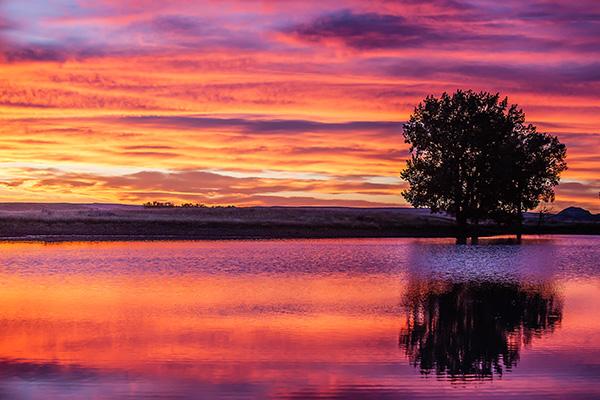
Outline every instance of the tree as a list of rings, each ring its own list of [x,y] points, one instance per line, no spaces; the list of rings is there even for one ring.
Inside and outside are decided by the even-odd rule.
[[[538,209],[538,220],[537,224],[539,229],[542,225],[543,225],[546,219],[546,217],[552,213],[553,209],[552,205],[547,201],[542,201],[539,206]]]
[[[566,169],[566,147],[554,136],[537,132],[536,127],[525,122],[524,112],[516,105],[508,105],[508,97],[501,100],[499,94],[459,90],[451,95],[445,93],[439,98],[430,95],[416,107],[408,122],[404,126],[404,141],[409,144],[410,158],[400,176],[409,183],[409,188],[402,193],[406,200],[415,207],[428,207],[434,212],[444,211],[455,217],[458,227],[457,243],[465,243],[470,223],[473,242],[477,241],[479,221],[491,219],[503,223],[521,224],[522,212],[536,207],[541,200],[550,201],[554,200],[554,186],[558,184],[560,173]]]

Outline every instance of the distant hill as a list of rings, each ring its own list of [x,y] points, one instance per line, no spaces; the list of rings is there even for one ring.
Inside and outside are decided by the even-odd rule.
[[[585,209],[580,207],[568,207],[556,214],[551,217],[551,220],[556,221],[566,221],[589,222],[600,221],[600,215],[596,215]]]

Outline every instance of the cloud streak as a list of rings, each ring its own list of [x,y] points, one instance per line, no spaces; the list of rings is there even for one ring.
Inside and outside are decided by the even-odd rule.
[[[55,169],[43,169],[29,168],[12,172],[21,176],[0,182],[0,186],[21,192],[25,196],[34,196],[39,193],[59,193],[67,199],[90,200],[97,198],[139,203],[151,200],[191,201],[209,204],[260,205],[285,205],[288,200],[295,205],[316,205],[320,204],[352,206],[392,206],[398,197],[398,190],[404,186],[400,183],[374,183],[369,181],[369,177],[356,176],[351,179],[331,177],[326,179],[288,178],[270,178],[251,176],[239,177],[198,170],[174,171],[143,171],[122,175],[103,175],[67,172]]]

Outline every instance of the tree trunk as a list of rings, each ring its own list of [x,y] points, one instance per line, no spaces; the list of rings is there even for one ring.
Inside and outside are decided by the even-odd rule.
[[[522,239],[522,221],[523,223],[522,211],[520,210],[519,209],[517,217],[516,236],[516,241],[519,245],[521,243]]]
[[[471,244],[473,245],[477,245],[478,243],[479,232],[478,231],[478,220],[477,218],[473,220],[473,222],[471,234]]]
[[[466,219],[463,214],[458,214],[456,218],[457,228],[457,233],[456,244],[459,245],[466,244],[467,242],[467,223]]]

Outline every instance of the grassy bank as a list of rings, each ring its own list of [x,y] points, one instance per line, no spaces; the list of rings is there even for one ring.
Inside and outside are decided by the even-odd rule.
[[[87,205],[59,204],[0,204],[0,240],[21,240],[28,239],[51,240],[113,240],[136,239],[228,239],[295,238],[376,237],[451,237],[455,235],[454,220],[444,215],[432,215],[426,210],[402,208],[373,208],[277,207],[162,209],[151,209],[135,206],[97,204]],[[526,221],[523,233],[600,234],[600,223],[586,223],[547,222],[539,227],[534,217]],[[484,225],[480,231],[482,236],[503,234],[508,232],[494,225]]]

